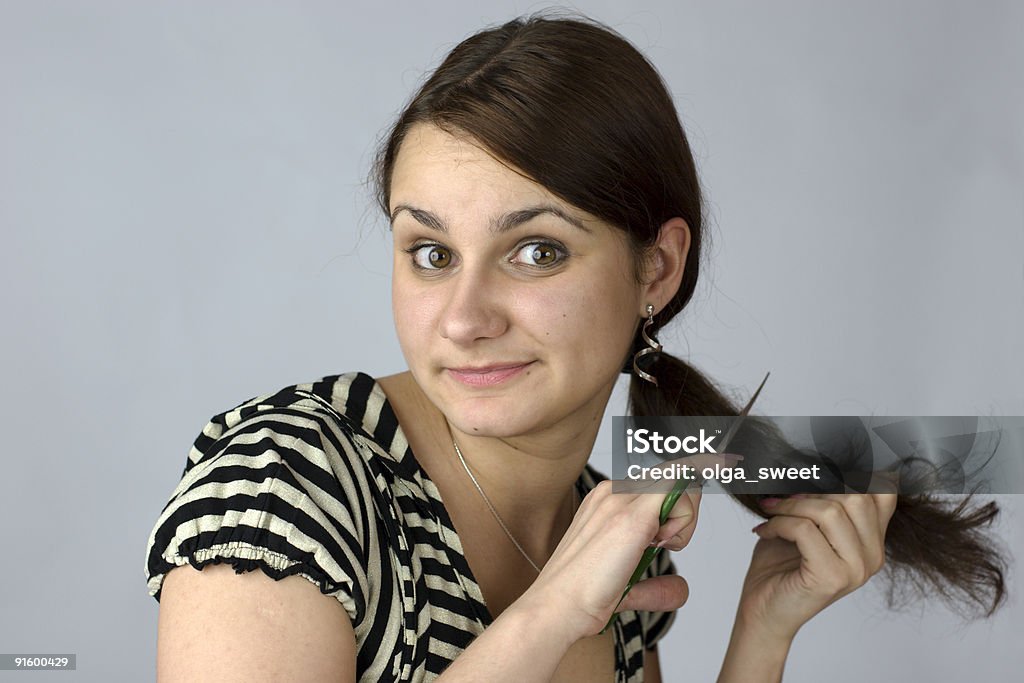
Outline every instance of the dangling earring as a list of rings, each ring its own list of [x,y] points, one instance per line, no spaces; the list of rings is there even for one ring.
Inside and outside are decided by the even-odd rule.
[[[658,382],[654,376],[640,369],[637,361],[642,357],[651,354],[662,352],[662,345],[650,336],[648,331],[654,324],[654,317],[653,319],[654,307],[652,304],[648,304],[646,310],[648,317],[641,330],[641,334],[644,341],[648,346],[635,353],[633,360],[633,370],[643,379],[657,386]]]

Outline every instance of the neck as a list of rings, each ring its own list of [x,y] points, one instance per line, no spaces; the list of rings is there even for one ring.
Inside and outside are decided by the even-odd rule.
[[[477,505],[489,515],[480,495],[456,454],[453,441],[457,442],[468,467],[506,526],[532,559],[538,561],[550,555],[571,520],[578,502],[574,494],[574,486],[589,459],[613,385],[585,405],[570,418],[531,433],[510,437],[493,437],[468,434],[449,424],[444,416],[421,391],[410,373],[403,373],[403,388],[415,397],[419,415],[427,418],[418,425],[429,424],[429,451],[420,465],[428,466],[428,475],[442,488],[463,498],[477,499]],[[397,388],[394,381],[388,381],[385,388]]]
[[[599,423],[599,414],[590,428],[565,430],[562,434],[539,434],[515,437],[483,437],[465,433],[449,424],[451,437],[458,443],[467,464],[490,499],[494,502],[503,518],[539,521],[537,517],[550,513],[561,507],[586,464],[596,439]],[[456,458],[455,465],[461,467]]]
[[[572,519],[578,504],[575,483],[586,464],[595,435],[586,440],[581,438],[572,441],[573,453],[568,450],[554,451],[558,456],[542,455],[511,440],[469,436],[449,425],[451,442],[460,471],[453,474],[464,479],[462,488],[472,488],[471,496],[477,495],[528,557],[536,563],[541,562],[554,550]]]
[[[475,497],[479,495],[455,454],[452,438],[457,442],[468,466],[482,489],[511,533],[532,558],[548,557],[560,540],[572,519],[577,505],[574,487],[591,454],[605,409],[614,384],[610,383],[605,389],[566,418],[524,434],[500,437],[469,434],[444,421],[450,433],[448,463]]]

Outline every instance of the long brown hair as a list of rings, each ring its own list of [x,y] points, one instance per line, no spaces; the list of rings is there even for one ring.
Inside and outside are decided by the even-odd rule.
[[[702,194],[690,146],[665,83],[644,56],[615,31],[588,18],[534,14],[474,34],[455,47],[411,99],[380,146],[372,173],[379,206],[389,216],[391,177],[398,150],[411,126],[424,123],[473,138],[494,156],[569,203],[625,231],[633,248],[636,274],[664,222],[678,215],[688,223],[692,239],[682,282],[674,298],[655,315],[655,330],[669,322],[692,299],[699,273],[704,220]],[[961,613],[991,615],[1005,598],[1004,561],[986,531],[999,512],[994,502],[977,505],[969,498],[952,502],[925,495],[901,496],[886,535],[887,569],[893,579],[890,602],[906,588],[942,595]],[[630,388],[630,408],[633,415],[737,415],[737,407],[709,378],[681,359],[662,352],[654,365],[658,387],[633,376]],[[736,499],[758,515],[763,514],[753,498],[737,494]]]

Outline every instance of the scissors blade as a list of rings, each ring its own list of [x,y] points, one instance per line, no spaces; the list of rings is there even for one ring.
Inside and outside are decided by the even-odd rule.
[[[747,416],[771,373],[768,372],[756,390],[731,425],[719,443],[718,448],[721,453],[725,453],[730,442],[744,420]]]

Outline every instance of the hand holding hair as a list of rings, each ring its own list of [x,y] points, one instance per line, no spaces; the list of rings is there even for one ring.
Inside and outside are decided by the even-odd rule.
[[[885,534],[896,509],[897,497],[895,493],[878,494],[836,494],[809,496],[799,494],[787,499],[770,498],[762,501],[762,508],[771,517],[752,530],[759,536],[742,590],[733,631],[718,683],[780,682],[791,643],[798,630],[815,615],[832,603],[862,586],[881,569],[885,561]]]
[[[772,517],[753,529],[759,537],[741,595],[738,618],[750,625],[756,624],[768,634],[778,639],[792,639],[800,627],[824,608],[863,585],[883,567],[885,560],[885,533],[896,507],[896,493],[878,494],[836,494],[765,499],[761,504]]]

